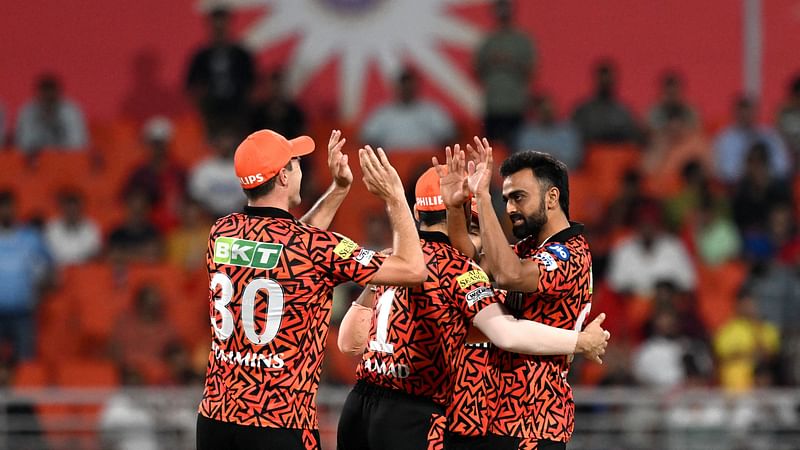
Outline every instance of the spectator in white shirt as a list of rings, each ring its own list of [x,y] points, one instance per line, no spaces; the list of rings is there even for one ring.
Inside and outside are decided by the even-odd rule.
[[[440,146],[448,142],[454,137],[455,133],[453,122],[449,115],[435,103],[419,98],[418,93],[418,78],[411,70],[404,70],[398,79],[396,100],[380,107],[367,118],[361,132],[361,140],[365,143],[376,147],[381,146],[387,151],[397,149],[427,149]]]
[[[27,102],[22,108],[17,119],[16,132],[16,145],[23,153],[32,154],[44,148],[56,148],[66,150],[83,150],[88,144],[88,137],[83,114],[77,104],[63,96],[61,84],[57,77],[51,74],[46,74],[41,77],[37,83],[37,92],[36,97]]]
[[[100,232],[95,222],[84,215],[83,204],[83,199],[78,192],[61,192],[59,199],[61,215],[47,223],[45,229],[45,235],[47,243],[56,264],[62,266],[84,263],[99,253],[102,243]]]
[[[632,236],[616,245],[609,254],[609,270],[608,279],[610,286],[615,292],[651,298],[658,280],[670,281],[682,291],[690,291],[694,289],[696,281],[696,274],[688,252],[683,243],[676,237],[662,230],[663,217],[660,204],[649,200],[638,208],[636,232]]]
[[[755,106],[754,102],[749,98],[742,96],[734,104],[734,123],[724,129],[717,137],[714,143],[716,174],[719,179],[730,184],[736,183],[743,175],[748,152],[756,142],[762,142],[768,150],[770,167],[772,175],[777,178],[785,178],[789,173],[791,166],[789,154],[781,137],[773,128],[757,124]]]
[[[240,140],[234,130],[225,128],[219,130],[212,138],[212,147],[214,151],[214,155],[200,162],[191,169],[189,176],[189,191],[190,197],[200,204],[208,212],[216,217],[220,217],[240,210],[244,207],[246,200],[240,182],[235,173],[233,156],[237,145]]]

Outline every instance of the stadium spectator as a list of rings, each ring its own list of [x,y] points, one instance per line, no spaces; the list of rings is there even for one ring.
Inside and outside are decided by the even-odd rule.
[[[160,425],[151,410],[139,399],[128,391],[117,391],[105,403],[99,414],[98,423],[102,448],[117,450],[157,450],[161,448],[156,430]]]
[[[661,95],[659,100],[650,109],[647,116],[647,124],[652,131],[659,131],[668,126],[670,111],[678,110],[684,118],[686,126],[690,128],[697,128],[699,124],[698,116],[696,110],[687,101],[684,96],[684,79],[679,73],[670,70],[664,73],[661,79]]]
[[[287,93],[284,80],[284,72],[280,70],[274,70],[263,78],[261,85],[258,90],[259,97],[251,107],[249,122],[250,130],[270,129],[290,138],[298,137],[305,132],[306,124],[305,114],[298,104]]]
[[[212,222],[199,203],[187,197],[182,203],[180,209],[180,224],[168,233],[166,242],[167,254],[167,261],[171,264],[189,270],[204,268],[206,253],[205,245]]]
[[[734,101],[733,110],[734,122],[719,133],[714,142],[714,152],[716,175],[719,179],[729,184],[736,184],[745,174],[748,154],[755,144],[761,142],[766,152],[766,160],[772,176],[779,178],[785,178],[791,169],[789,155],[781,136],[772,128],[764,125],[758,125],[756,121],[756,106],[753,100],[745,96],[740,96]]]
[[[163,294],[157,285],[143,284],[136,290],[131,311],[127,311],[118,317],[109,341],[109,351],[111,356],[124,373],[135,373],[137,377],[148,383],[159,383],[168,377],[169,369],[163,356],[167,353],[168,349],[177,342],[177,335],[164,314],[166,306]]]
[[[530,81],[533,77],[537,58],[536,50],[532,39],[522,30],[515,27],[513,23],[514,15],[512,0],[494,0],[495,29],[487,35],[478,48],[474,58],[475,70],[484,90],[484,124],[486,137],[493,141],[501,142],[510,147],[514,144],[515,138],[523,122]]]
[[[709,178],[709,169],[698,160],[693,159],[683,163],[680,174],[681,184],[678,192],[665,200],[665,217],[667,226],[673,230],[679,230],[699,206],[702,200],[706,196],[720,197],[722,195],[716,191]]]
[[[766,263],[758,264],[753,267],[746,283],[756,300],[756,307],[758,311],[758,317],[774,325],[787,336],[800,331],[800,308],[796,307],[800,299],[800,276],[797,272],[795,266],[786,265],[774,261]]]
[[[642,161],[643,172],[649,178],[652,185],[668,188],[678,182],[682,167],[689,161],[698,161],[705,170],[711,170],[713,166],[713,160],[709,143],[699,128],[694,124],[687,108],[680,105],[669,105],[664,107],[662,111],[664,121],[663,125],[652,133],[649,144],[645,149]]]
[[[714,348],[719,364],[719,375],[721,387],[729,391],[738,392],[751,390],[755,385],[756,377],[756,368],[762,364],[773,364],[780,348],[780,337],[777,327],[759,318],[754,294],[750,288],[745,285],[738,294],[736,314],[718,330],[714,338]]]
[[[602,60],[594,67],[594,92],[592,97],[579,104],[573,113],[572,120],[579,131],[585,144],[602,143],[623,143],[638,142],[641,138],[641,134],[633,113],[617,97],[617,89],[616,66],[609,60]]]
[[[395,101],[389,103],[379,107],[367,117],[361,130],[361,140],[366,143],[375,147],[380,146],[389,152],[399,149],[405,150],[422,149],[427,149],[440,146],[454,137],[455,133],[453,121],[447,112],[434,103],[419,97],[418,88],[419,80],[417,75],[409,69],[405,69],[400,75],[397,80]]]
[[[55,148],[69,150],[80,150],[85,149],[89,142],[84,116],[77,104],[63,95],[61,81],[53,74],[44,74],[38,80],[36,86],[36,96],[27,102],[21,109],[17,118],[15,139],[18,149],[27,154],[33,154],[44,148]]]
[[[663,280],[671,281],[682,291],[690,291],[695,287],[696,279],[695,271],[687,250],[678,238],[662,229],[663,217],[660,203],[650,201],[639,206],[636,215],[636,226],[633,235],[620,242],[612,248],[609,257],[608,283],[614,292],[632,294],[646,298],[651,297],[658,281]]]
[[[190,197],[202,205],[207,212],[217,217],[223,216],[232,212],[242,210],[246,200],[241,188],[240,183],[235,174],[233,156],[239,139],[237,133],[232,128],[223,128],[211,136],[211,146],[214,154],[192,167],[189,174],[188,189]]]
[[[150,263],[157,261],[161,258],[163,252],[162,245],[162,235],[150,218],[152,213],[152,208],[147,195],[144,191],[135,190],[126,195],[126,217],[120,225],[111,231],[108,240],[108,246],[109,256],[112,262],[119,263],[141,262]]]
[[[686,375],[684,364],[684,357],[686,352],[678,331],[678,318],[674,311],[668,308],[662,308],[656,312],[652,320],[652,335],[646,339],[632,355],[632,368],[635,379],[644,386],[653,387],[663,387],[667,388],[676,387],[684,382]]]
[[[150,118],[144,125],[142,131],[142,139],[149,152],[149,159],[134,169],[128,178],[123,191],[123,197],[135,190],[143,191],[147,196],[154,209],[153,218],[161,231],[166,232],[178,223],[178,216],[181,201],[186,194],[187,175],[185,169],[171,158],[169,153],[174,131],[172,122],[164,116],[156,116]]]
[[[535,150],[549,153],[566,164],[569,169],[573,170],[579,167],[583,161],[584,151],[581,141],[580,136],[571,121],[558,121],[552,100],[549,96],[534,96],[528,104],[529,114],[527,120],[522,126],[513,146],[514,150]]]
[[[207,131],[214,131],[217,126],[240,126],[246,112],[248,96],[255,79],[255,70],[252,58],[246,49],[232,39],[230,28],[230,12],[221,6],[210,11],[207,17],[210,35],[209,42],[195,52],[190,61],[186,78],[186,88],[205,120]]]
[[[44,233],[48,247],[56,264],[60,266],[65,266],[84,263],[99,254],[102,247],[102,237],[98,226],[92,218],[85,216],[84,205],[84,198],[82,194],[76,191],[65,191],[60,194],[58,199],[61,212],[59,217],[52,219],[46,224]]]
[[[758,142],[753,145],[748,154],[743,176],[735,188],[735,193],[733,199],[733,217],[742,235],[745,245],[745,252],[756,259],[761,259],[769,252],[763,245],[768,226],[767,213],[774,205],[792,203],[792,194],[789,186],[782,180],[774,176],[770,171],[768,147],[762,142]]]
[[[130,72],[132,80],[129,90],[122,101],[120,115],[126,119],[131,120],[138,125],[144,124],[148,119],[158,115],[163,115],[169,117],[175,117],[183,113],[186,105],[185,98],[180,91],[164,80],[163,71],[163,62],[160,55],[154,48],[148,47],[140,50],[132,57]]]
[[[777,116],[776,123],[777,128],[784,140],[791,153],[795,164],[795,169],[800,161],[800,73],[791,82],[787,93],[788,95],[780,109]]]
[[[622,174],[619,190],[608,206],[606,213],[603,219],[603,225],[609,230],[627,229],[633,227],[636,221],[636,214],[639,206],[651,200],[644,191],[642,183],[642,174],[636,169],[628,169]]]
[[[689,213],[682,231],[682,237],[692,255],[697,263],[706,266],[716,266],[735,259],[739,255],[742,245],[739,232],[730,216],[730,212],[725,202],[712,196],[709,191],[705,191],[698,199],[699,203]]]
[[[0,340],[9,342],[13,350],[13,359],[26,360],[34,358],[36,333],[35,313],[41,292],[47,285],[51,258],[41,235],[36,229],[19,223],[16,214],[16,200],[14,194],[9,191],[1,191],[0,196],[0,253],[5,259],[0,274]]]

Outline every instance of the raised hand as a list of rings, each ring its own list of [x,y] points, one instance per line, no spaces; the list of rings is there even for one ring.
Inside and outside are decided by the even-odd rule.
[[[443,203],[448,207],[461,207],[468,199],[470,193],[467,184],[467,180],[465,174],[465,159],[464,152],[460,149],[460,145],[456,144],[451,151],[451,147],[446,147],[446,165],[440,165],[437,157],[432,157],[432,162],[440,181],[440,186]]]
[[[369,192],[377,196],[385,201],[391,199],[401,199],[404,203],[404,191],[401,179],[394,168],[389,162],[383,149],[379,147],[376,152],[370,146],[366,146],[359,150],[359,158],[363,176],[363,180]]]
[[[342,149],[347,139],[341,138],[341,130],[333,130],[329,139],[328,148],[328,166],[334,181],[337,187],[347,188],[353,183],[353,175],[348,162],[348,155],[342,153]]]
[[[486,138],[480,139],[474,136],[475,147],[467,143],[467,149],[471,155],[471,159],[467,165],[467,182],[469,190],[476,195],[479,193],[488,193],[490,189],[492,174],[493,163],[492,154],[492,148]]]
[[[601,326],[606,316],[604,312],[597,316],[580,334],[576,348],[576,353],[582,353],[588,359],[596,362],[602,364],[601,356],[605,354],[606,347],[610,338],[610,333]]]

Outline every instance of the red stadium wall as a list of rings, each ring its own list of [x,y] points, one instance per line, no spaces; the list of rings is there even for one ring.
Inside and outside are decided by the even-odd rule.
[[[706,0],[702,3],[673,0],[646,2],[635,0],[604,0],[588,3],[581,0],[527,0],[518,2],[518,22],[535,38],[540,56],[540,72],[535,84],[555,94],[561,112],[569,110],[588,91],[589,69],[598,56],[611,56],[621,64],[621,95],[640,112],[655,96],[657,76],[667,67],[679,68],[688,78],[688,95],[713,125],[726,119],[731,96],[742,88],[742,2],[734,0]],[[12,0],[4,2],[0,23],[4,38],[0,42],[0,100],[13,115],[32,90],[32,81],[41,71],[52,70],[62,75],[69,95],[79,100],[92,119],[105,120],[116,116],[135,83],[132,66],[136,54],[146,49],[158,58],[160,79],[178,92],[188,54],[204,39],[205,31],[196,0],[117,2],[98,0],[67,1],[33,0]],[[800,7],[795,0],[763,0],[763,116],[771,117],[791,74],[800,68],[796,50],[800,44]],[[300,95],[313,114],[331,106],[336,100],[335,71],[326,70],[312,77],[312,85]],[[449,7],[452,13],[486,30],[491,24],[490,9],[484,1],[465,1]],[[292,53],[296,39],[290,38],[258,55],[263,68],[274,66]],[[368,77],[367,109],[390,92],[373,69]],[[269,7],[253,7],[235,17],[240,30],[267,12]],[[455,59],[458,67],[469,68],[469,54],[462,50],[444,48],[446,57]],[[444,98],[435,86],[427,86],[428,93],[438,96],[459,116],[455,103]],[[170,100],[169,110],[174,112],[176,100]]]

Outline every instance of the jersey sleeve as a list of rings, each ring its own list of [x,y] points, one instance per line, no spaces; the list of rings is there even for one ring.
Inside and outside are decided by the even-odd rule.
[[[476,314],[484,308],[498,301],[488,276],[478,265],[471,262],[467,264],[455,264],[446,266],[442,278],[446,283],[456,307],[463,312],[467,319],[471,322]]]
[[[318,271],[322,272],[336,284],[353,281],[362,286],[369,282],[385,261],[386,255],[373,250],[366,249],[350,239],[337,233],[329,232],[322,232],[322,237],[313,241],[310,249],[313,255],[313,262]]]
[[[541,249],[532,256],[530,260],[538,265],[540,273],[537,292],[539,298],[549,301],[556,301],[573,292],[575,287],[580,281],[584,262],[582,254],[573,254],[567,246],[562,244],[551,244]]]

